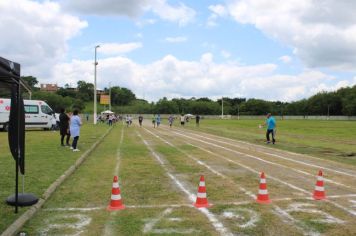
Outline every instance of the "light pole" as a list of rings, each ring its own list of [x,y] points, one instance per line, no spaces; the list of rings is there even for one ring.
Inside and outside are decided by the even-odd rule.
[[[223,111],[223,96],[221,100],[222,104],[222,112],[221,119],[223,119],[224,112]]]
[[[111,82],[109,82],[109,109],[111,112]]]
[[[97,68],[96,68],[98,64],[97,59],[97,48],[101,47],[99,46],[101,45],[97,45],[96,47],[95,45],[95,53],[94,70],[94,115],[93,113],[94,125],[98,124],[97,123],[97,95],[96,82],[97,72]]]

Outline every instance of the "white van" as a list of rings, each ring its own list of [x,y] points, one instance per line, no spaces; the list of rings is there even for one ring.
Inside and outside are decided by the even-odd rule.
[[[37,100],[24,100],[25,120],[25,124],[26,128],[37,128],[50,129],[52,126],[52,119],[56,119],[53,115],[54,113],[47,103],[43,101]],[[4,131],[8,131],[9,118],[11,106],[11,99],[0,98],[0,126]]]

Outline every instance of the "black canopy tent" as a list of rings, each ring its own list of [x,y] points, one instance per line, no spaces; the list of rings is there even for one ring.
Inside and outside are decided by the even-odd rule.
[[[15,194],[7,199],[7,203],[15,206],[15,210],[16,214],[19,206],[31,205],[37,202],[38,200],[34,195],[25,193],[19,194],[18,191],[18,184],[19,180],[18,175],[19,170],[23,176],[25,173],[25,122],[24,105],[22,97],[22,88],[24,84],[20,77],[20,64],[10,61],[4,58],[0,57],[0,85],[11,90],[11,107],[10,111],[9,124],[8,139],[11,152],[16,164],[16,175],[15,182],[16,180]]]

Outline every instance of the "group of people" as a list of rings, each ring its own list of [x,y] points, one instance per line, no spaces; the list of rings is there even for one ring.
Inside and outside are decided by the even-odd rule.
[[[76,152],[80,151],[77,147],[78,142],[80,134],[80,128],[82,124],[81,117],[80,119],[78,110],[74,110],[72,114],[67,114],[65,113],[65,109],[62,108],[59,117],[59,124],[61,140],[61,146],[68,146],[74,151],[72,152]],[[71,136],[73,139],[72,144],[69,143],[70,139]],[[66,137],[66,144],[64,144],[64,140]]]

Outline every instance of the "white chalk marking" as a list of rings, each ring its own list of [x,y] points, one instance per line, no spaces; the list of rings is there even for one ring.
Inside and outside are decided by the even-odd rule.
[[[281,164],[266,160],[263,159],[253,155],[245,153],[235,150],[225,147],[215,144],[214,144],[204,141],[203,140],[194,138],[178,132],[174,132],[177,134],[182,136],[187,137],[193,140],[199,141],[205,143],[209,143],[209,144],[231,152],[233,152],[240,155],[248,157],[273,165],[292,170],[299,173],[309,176],[314,177],[314,175],[307,172],[303,171]],[[323,179],[325,180],[323,181],[332,183],[336,185],[342,186],[353,189],[355,188],[332,180],[325,178]],[[232,146],[237,146],[235,145],[220,141],[221,142],[219,143],[224,143],[228,144]],[[219,142],[218,140],[214,140],[212,141],[217,141]],[[282,157],[280,158],[284,159],[286,158]],[[271,155],[273,154],[270,154],[266,153],[266,154]],[[207,139],[212,140],[212,139],[207,138]],[[306,164],[308,163],[300,162]],[[321,166],[319,169],[322,168]],[[285,159],[290,159],[288,158],[287,158]]]
[[[121,160],[121,149],[124,137],[124,128],[121,129],[121,134],[119,143],[116,154],[116,163],[114,171],[114,175],[119,176],[119,171]],[[117,215],[117,211],[112,211],[114,212],[110,212],[111,216],[108,221],[105,225],[103,235],[107,235],[109,236],[114,235],[112,227],[112,217],[114,217]],[[121,195],[117,196],[113,195],[111,195],[111,199],[114,200],[121,200]],[[119,188],[119,183],[113,183],[113,187],[115,188]]]
[[[305,213],[316,214],[324,217],[324,219],[319,219],[315,218],[310,220],[312,221],[320,223],[331,224],[342,224],[346,223],[344,221],[333,216],[325,212],[318,209],[311,209],[317,207],[313,204],[307,203],[293,203],[289,205],[289,206],[286,210],[286,212],[290,213],[293,212],[301,212]]]
[[[287,212],[279,207],[275,205],[274,208],[275,213],[280,216],[280,217],[282,221],[283,222],[287,224],[291,224],[298,229],[303,232],[304,235],[313,236],[318,236],[321,234],[310,229],[309,228],[309,227],[302,222],[294,218]]]
[[[264,154],[277,157],[278,158],[286,160],[300,164],[321,169],[327,170],[330,172],[339,173],[337,174],[345,175],[356,178],[356,174],[351,174],[347,172],[345,171],[347,170],[335,170],[334,168],[330,168],[323,166],[313,164],[304,162],[289,158],[281,156],[277,154],[267,152],[263,152]],[[198,137],[203,138],[217,142],[218,142],[230,145],[236,147],[249,150],[251,149],[247,148],[246,148],[242,146],[230,143],[215,139],[210,138],[205,135],[205,136],[200,135],[190,132],[185,132]],[[302,156],[310,158],[316,159],[320,162],[325,161],[325,160],[318,158],[317,158],[310,156],[303,155],[286,151],[287,153],[292,154],[299,156]],[[228,139],[232,141],[239,142],[253,146],[258,146],[256,147],[263,148],[260,146],[249,143],[241,141]],[[221,138],[225,138],[223,137],[216,136],[214,137]],[[258,152],[262,151],[256,150],[254,151]],[[275,151],[277,150],[269,149]]]
[[[146,234],[150,233],[159,234],[189,234],[200,231],[198,231],[194,229],[176,229],[172,228],[164,229],[155,229],[154,227],[161,221],[165,219],[169,221],[176,222],[180,222],[184,220],[180,218],[164,218],[167,216],[172,213],[173,209],[172,208],[168,208],[162,212],[157,218],[151,219],[145,219],[146,223],[147,222],[144,226],[143,233]]]
[[[189,144],[211,154],[216,156],[229,162],[240,166],[255,173],[259,173],[259,172],[250,167],[243,164],[220,155],[214,153],[204,148],[195,145]],[[309,195],[311,194],[307,191],[292,184],[288,183],[270,175],[269,174],[269,178],[276,181],[281,183],[305,194]],[[233,152],[235,152],[234,150],[227,148],[211,143],[189,137],[190,136],[180,134],[176,132],[173,132],[179,135],[184,136],[191,139],[211,145]],[[356,216],[356,212],[353,211],[348,209],[337,203],[333,202],[329,200],[325,200],[327,201],[331,204],[347,212],[352,215]]]
[[[159,156],[154,151],[151,147],[136,130],[138,136],[142,139],[146,146],[150,151],[151,153],[162,166],[165,169],[166,173],[181,190],[187,195],[189,199],[193,202],[195,201],[195,195],[194,195],[188,191],[178,179],[174,176],[173,176],[165,165],[163,165],[163,162]],[[217,231],[223,235],[232,235],[232,233],[218,220],[216,216],[207,209],[205,208],[198,208],[199,211],[206,215],[206,216],[212,224]]]
[[[45,219],[46,228],[45,228],[39,231],[40,235],[52,235],[51,231],[54,230],[67,230],[69,229],[73,231],[72,235],[67,233],[64,235],[73,236],[77,236],[83,233],[86,226],[90,224],[92,219],[89,217],[82,214],[66,214],[64,215],[57,215],[46,220]],[[70,223],[56,223],[60,220],[69,220],[72,222]],[[73,219],[77,220],[74,224],[72,221]],[[49,224],[52,222],[57,222],[53,224]]]
[[[236,225],[241,228],[251,228],[256,226],[256,224],[260,219],[259,215],[255,211],[248,209],[241,208],[237,209],[230,208],[223,212],[223,217],[232,220],[234,220]]]
[[[223,178],[226,178],[226,176],[213,169],[205,163],[201,161],[189,154],[183,150],[179,148],[155,134],[149,130],[145,128],[143,129],[149,133],[162,141],[170,146],[175,148],[179,151],[186,155],[189,158],[193,160],[199,164],[205,167],[215,174]]]
[[[225,179],[228,177],[225,175],[215,170],[210,166],[206,164],[198,159],[192,156],[184,151],[180,149],[174,145],[164,140],[164,139],[157,135],[146,129],[144,129],[148,132],[159,139],[163,141],[172,147],[176,148],[178,150],[183,153],[189,158],[195,161],[199,164],[203,165],[205,167],[213,173]],[[257,198],[256,195],[251,192],[240,186],[237,187],[243,192],[243,193],[252,198],[255,200]]]

